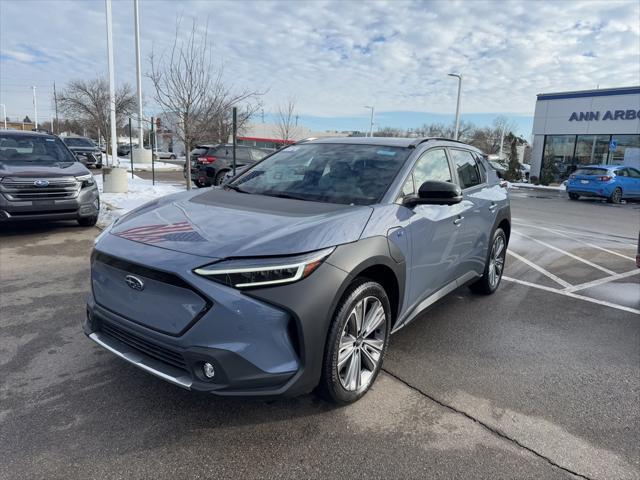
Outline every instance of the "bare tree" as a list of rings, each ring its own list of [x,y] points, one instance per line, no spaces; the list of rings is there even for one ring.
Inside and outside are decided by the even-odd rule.
[[[298,130],[297,123],[297,114],[295,113],[296,105],[296,98],[290,97],[286,102],[278,106],[278,114],[276,122],[276,130],[279,138],[285,142],[291,140],[295,137]]]
[[[154,99],[162,108],[166,115],[177,116],[179,120],[175,134],[184,144],[187,157],[187,188],[191,189],[191,171],[188,157],[192,146],[205,140],[227,142],[230,128],[230,114],[231,108],[243,102],[250,103],[258,98],[260,93],[249,91],[235,92],[223,83],[221,67],[216,70],[212,58],[212,49],[208,39],[208,25],[204,26],[204,31],[199,31],[195,19],[186,40],[180,40],[180,18],[176,25],[176,30],[173,44],[169,51],[158,56],[153,51],[149,57],[151,71],[146,75],[153,83],[155,91]],[[254,111],[250,105],[241,110],[247,114],[242,117],[244,122]]]
[[[78,122],[86,126],[88,130],[95,134],[99,131],[106,137],[110,131],[109,88],[106,78],[99,77],[94,79],[84,80],[80,79],[70,81],[58,94],[58,107],[67,120]],[[136,110],[136,98],[131,85],[124,84],[116,89],[116,128],[123,124],[126,117]],[[106,143],[109,144],[109,138]]]

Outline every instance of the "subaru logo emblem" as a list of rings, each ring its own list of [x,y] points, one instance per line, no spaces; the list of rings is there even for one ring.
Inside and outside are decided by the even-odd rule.
[[[49,181],[40,179],[38,180],[36,180],[33,182],[34,186],[39,187],[46,187],[49,185]]]
[[[144,283],[142,280],[135,276],[131,275],[126,275],[125,280],[126,284],[132,289],[138,291],[142,291],[144,288]]]

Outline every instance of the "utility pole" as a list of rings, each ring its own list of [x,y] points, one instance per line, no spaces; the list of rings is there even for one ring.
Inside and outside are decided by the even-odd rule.
[[[370,124],[369,137],[373,137],[372,136],[374,121],[374,113],[375,107],[373,106],[364,106],[364,108],[370,109],[371,112],[370,117]]]
[[[117,143],[116,120],[115,88],[114,65],[112,31],[112,21],[111,0],[105,0],[106,12],[107,34],[108,71],[109,83],[110,126],[111,138],[111,154],[112,166],[116,164],[115,160],[117,157]]]
[[[55,80],[53,83],[54,98],[55,112],[55,119],[59,129],[58,107],[57,98],[57,94]],[[53,126],[52,124],[52,128],[53,130]],[[55,133],[55,131],[52,132]]]
[[[141,87],[141,68],[140,45],[139,20],[139,7],[138,0],[133,0],[134,8],[135,36],[136,71],[137,92],[138,108],[138,149],[144,149],[143,130],[143,111]],[[130,155],[134,155],[132,151]]]
[[[37,110],[36,91],[36,86],[32,86],[33,97],[34,115],[35,129],[39,128],[38,127],[38,119]]]
[[[462,84],[462,74],[449,73],[448,76],[450,76],[458,78],[458,90],[456,107],[455,124],[454,140],[458,140],[459,129],[460,115],[461,92]]]

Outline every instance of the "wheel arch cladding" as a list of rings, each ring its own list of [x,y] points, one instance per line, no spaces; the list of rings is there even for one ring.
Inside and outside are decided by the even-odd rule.
[[[391,327],[393,328],[398,317],[399,309],[399,285],[394,271],[386,265],[379,264],[368,267],[358,273],[357,277],[364,278],[377,282],[382,286],[388,296],[392,315],[392,323]]]
[[[397,319],[402,308],[402,301],[404,297],[406,278],[406,262],[397,262],[390,256],[389,245],[386,236],[375,236],[355,242],[339,246],[326,262],[340,269],[346,271],[349,275],[339,290],[339,296],[343,295],[349,285],[358,277],[368,278],[381,284],[387,293],[392,308],[393,322]]]

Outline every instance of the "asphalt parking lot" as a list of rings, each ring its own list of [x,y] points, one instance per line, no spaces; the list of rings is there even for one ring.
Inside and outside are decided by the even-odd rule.
[[[513,229],[504,280],[496,295],[481,298],[462,288],[435,305],[420,318],[393,336],[383,372],[371,392],[354,405],[337,409],[311,395],[290,399],[264,401],[215,398],[185,391],[152,377],[105,352],[84,337],[80,325],[89,284],[88,258],[97,229],[78,228],[74,223],[0,228],[0,478],[279,478],[547,478],[640,479],[640,272],[634,262],[640,215],[640,204],[611,205],[597,201],[572,202],[555,192],[516,191],[512,194]]]

